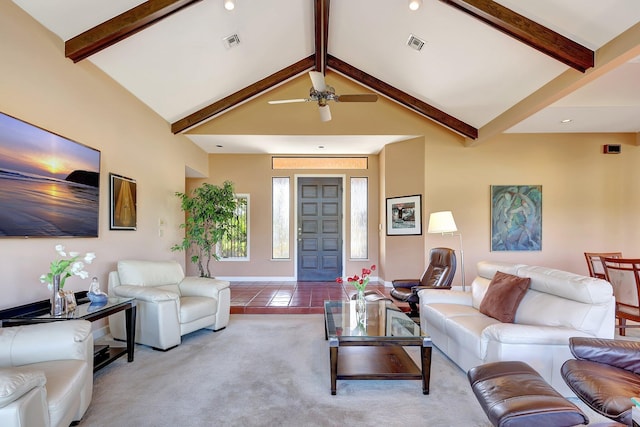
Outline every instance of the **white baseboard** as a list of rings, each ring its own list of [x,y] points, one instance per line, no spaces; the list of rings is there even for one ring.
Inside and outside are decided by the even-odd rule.
[[[224,280],[234,282],[289,282],[298,280],[294,277],[285,277],[287,276],[279,277],[271,277],[259,276],[253,277],[243,276],[239,277],[231,276],[215,276],[215,279]]]

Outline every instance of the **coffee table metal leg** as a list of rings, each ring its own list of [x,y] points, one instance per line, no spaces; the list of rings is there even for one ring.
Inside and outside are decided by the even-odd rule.
[[[135,332],[136,314],[137,308],[134,304],[134,306],[130,308],[125,310],[125,315],[127,342],[127,354],[128,362],[134,362],[135,336]]]
[[[430,374],[431,363],[432,347],[432,343],[430,338],[425,338],[421,347],[421,360],[422,368],[421,366],[422,376],[423,394],[429,394]]]
[[[338,363],[338,343],[336,338],[330,340],[330,358],[331,380],[331,394],[336,396],[336,390]]]

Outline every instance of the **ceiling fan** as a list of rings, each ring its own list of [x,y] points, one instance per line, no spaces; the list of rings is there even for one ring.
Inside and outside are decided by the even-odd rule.
[[[269,104],[275,104],[305,102],[317,101],[318,103],[321,120],[325,122],[331,120],[331,113],[327,101],[344,102],[376,102],[379,97],[375,94],[362,94],[336,95],[333,87],[326,85],[323,73],[315,71],[310,71],[309,73],[312,83],[308,98],[268,101]]]

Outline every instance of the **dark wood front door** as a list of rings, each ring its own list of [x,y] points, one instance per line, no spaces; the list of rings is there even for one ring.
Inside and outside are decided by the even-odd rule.
[[[297,220],[298,230],[297,276],[299,281],[334,281],[342,272],[342,178],[322,178],[318,177],[310,178],[298,178],[298,197],[297,204],[298,216]]]

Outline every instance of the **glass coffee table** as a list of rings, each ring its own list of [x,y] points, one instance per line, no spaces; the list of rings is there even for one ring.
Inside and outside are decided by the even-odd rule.
[[[362,316],[357,313],[357,301],[324,301],[325,337],[329,342],[331,373],[331,394],[335,396],[337,380],[422,380],[423,394],[429,394],[429,389],[432,343],[430,337],[421,335],[420,327],[397,307],[387,300],[367,301]],[[419,367],[404,349],[410,346],[420,346],[420,354]]]

